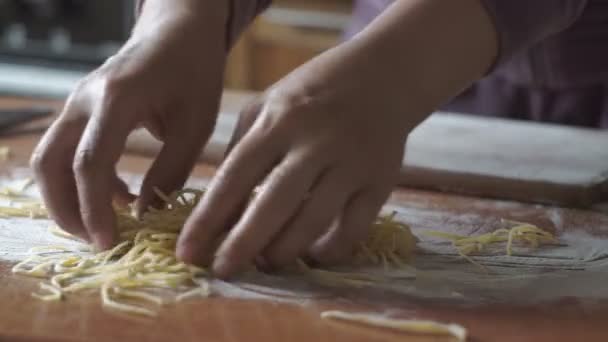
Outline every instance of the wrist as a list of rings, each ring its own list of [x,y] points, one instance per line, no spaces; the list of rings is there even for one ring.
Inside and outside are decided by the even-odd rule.
[[[203,45],[205,40],[219,38],[223,40],[226,35],[229,9],[228,2],[224,1],[178,0],[169,1],[163,0],[145,0],[138,3],[138,19],[136,24],[133,29],[131,37],[132,40],[139,40],[143,38],[154,38],[168,31],[179,30],[181,35],[185,35],[184,39],[190,36],[197,40],[190,48]]]
[[[486,73],[493,63],[498,52],[497,36],[492,20],[479,0],[452,1],[434,0],[404,0],[396,2],[351,42],[354,49],[363,49],[371,51],[370,56],[380,75],[390,83],[393,89],[401,94],[403,101],[416,102],[416,111],[429,113],[450,99]]]

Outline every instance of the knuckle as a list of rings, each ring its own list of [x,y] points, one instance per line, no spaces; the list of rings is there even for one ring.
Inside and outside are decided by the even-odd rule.
[[[39,174],[44,174],[46,170],[48,170],[54,162],[52,158],[49,153],[43,150],[37,149],[32,154],[29,161],[30,166],[34,172],[34,173]]]
[[[245,122],[250,123],[254,122],[255,120],[258,116],[263,107],[263,103],[261,100],[257,99],[253,101],[245,105],[245,106],[240,112],[240,119]]]
[[[277,88],[270,92],[267,97],[267,101],[276,104],[277,108],[282,108],[291,110],[309,107],[313,101],[313,97],[305,92],[283,91]]]
[[[92,86],[95,82],[99,73],[99,70],[95,70],[79,80],[77,82],[71,91],[65,102],[64,106],[63,113],[76,111],[85,103]]]
[[[123,102],[126,98],[126,94],[131,87],[129,78],[112,71],[108,71],[98,78],[98,86],[95,87],[99,95],[99,99],[101,100],[101,105],[106,107],[113,108]]]
[[[286,162],[284,165],[281,165],[275,168],[272,172],[268,182],[265,185],[264,190],[269,191],[274,191],[278,187],[283,186],[282,182],[287,179],[293,175],[295,170],[290,167]]]
[[[256,138],[263,140],[271,139],[279,130],[280,126],[276,116],[272,113],[267,111],[262,114],[256,121],[256,123],[254,127],[254,131]]]
[[[103,76],[103,86],[104,94],[110,95],[114,95],[120,93],[124,88],[128,87],[126,78],[117,74],[113,72],[110,72]]]
[[[69,99],[68,97],[68,103],[70,102],[69,100],[71,99],[78,94],[85,92],[87,88],[90,81],[94,74],[92,73],[81,79],[76,83],[71,93]]]
[[[290,93],[281,93],[274,91],[269,94],[256,122],[258,132],[267,135],[276,133],[282,131],[289,131],[288,128],[300,126],[302,122],[302,118],[308,117],[312,101],[312,98],[306,95]]]
[[[75,174],[80,175],[88,175],[94,172],[96,168],[97,164],[93,154],[88,150],[84,150],[82,151],[78,151],[75,155],[73,162],[72,168]]]

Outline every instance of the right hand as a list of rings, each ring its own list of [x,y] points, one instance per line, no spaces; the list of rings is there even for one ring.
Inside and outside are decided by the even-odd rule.
[[[116,225],[112,202],[118,196],[124,198],[133,197],[116,174],[115,166],[122,153],[129,133],[137,127],[144,127],[165,144],[145,177],[137,204],[139,212],[158,201],[153,188],[169,193],[182,187],[213,129],[219,105],[226,54],[225,36],[219,27],[225,28],[224,18],[216,13],[205,13],[206,17],[201,18],[190,8],[182,8],[166,15],[167,8],[161,8],[139,21],[132,36],[122,49],[98,69],[82,80],[67,100],[62,113],[46,133],[33,153],[31,163],[45,203],[51,216],[64,230],[91,242],[103,249],[111,247],[116,239]],[[210,28],[210,22],[217,23],[218,27]]]

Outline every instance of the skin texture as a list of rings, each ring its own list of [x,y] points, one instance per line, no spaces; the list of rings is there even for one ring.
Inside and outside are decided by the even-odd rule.
[[[127,135],[136,127],[143,126],[164,142],[164,147],[145,177],[138,203],[140,209],[154,203],[153,186],[168,193],[182,186],[196,161],[196,157],[212,131],[217,113],[226,53],[224,30],[227,9],[202,5],[196,0],[167,2],[160,0],[148,0],[130,39],[120,51],[97,70],[81,81],[69,98],[61,115],[44,136],[32,155],[32,165],[46,204],[52,216],[63,229],[96,243],[102,249],[111,247],[115,240],[115,224],[111,203],[113,196],[128,202],[130,197],[116,175],[115,165],[123,151]]]
[[[324,264],[347,260],[355,246],[367,236],[368,229],[396,182],[404,144],[410,131],[438,106],[484,74],[498,54],[495,30],[480,1],[400,0],[356,38],[317,57],[281,80],[243,111],[230,152],[212,180],[206,195],[188,220],[178,243],[177,256],[186,261],[211,266],[217,277],[230,277],[254,262],[270,268],[287,265],[302,256]],[[138,39],[138,27],[124,51],[91,76],[72,95],[62,116],[44,137],[32,160],[46,202],[54,218],[67,230],[91,238],[103,248],[112,245],[114,237],[110,202],[113,195],[126,199],[113,170],[129,130],[142,124],[165,142],[165,148],[146,177],[139,201],[141,209],[154,201],[150,186],[169,192],[181,186],[211,130],[217,110],[224,59],[221,31],[208,14],[221,9],[210,6],[197,9],[196,15],[178,11],[168,28],[145,24],[159,21],[173,10],[153,11],[162,1],[146,1],[138,26],[147,39]],[[251,200],[252,191],[261,184],[260,192]],[[195,35],[197,43],[188,40]]]

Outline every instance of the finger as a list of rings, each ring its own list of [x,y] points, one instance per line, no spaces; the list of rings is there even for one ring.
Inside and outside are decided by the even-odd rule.
[[[99,108],[89,121],[75,154],[73,167],[76,181],[82,221],[91,238],[98,248],[107,249],[111,247],[115,240],[115,217],[112,205],[112,186],[115,179],[115,165],[123,150],[128,135],[134,125],[126,115],[119,115],[118,107],[106,103]]]
[[[389,195],[391,190],[383,191],[363,191],[352,197],[348,202],[340,218],[335,226],[327,233],[314,243],[309,252],[309,257],[320,264],[329,265],[349,261],[353,254],[354,250],[360,242],[364,241],[368,236],[371,226]]]
[[[295,213],[322,170],[320,165],[294,153],[287,156],[285,160],[273,170],[262,190],[253,200],[237,224],[230,232],[216,253],[213,264],[213,271],[219,278],[227,278],[251,264]]]
[[[74,107],[68,103],[61,116],[47,131],[39,143],[31,157],[31,164],[36,182],[39,187],[41,194],[50,216],[62,229],[85,240],[89,239],[88,235],[81,220],[76,186],[72,169],[72,163],[74,154],[87,121],[86,116],[74,114]],[[75,119],[63,119],[67,117]]]
[[[169,194],[182,188],[191,172],[196,162],[204,144],[211,132],[211,127],[204,130],[190,129],[190,132],[185,132],[180,136],[177,135],[167,138],[162,148],[154,162],[146,174],[141,189],[139,198],[137,202],[136,209],[139,217],[151,206],[156,207],[163,202],[154,191],[155,188],[165,194]]]
[[[348,187],[344,182],[344,177],[335,169],[325,174],[315,186],[310,198],[305,201],[302,207],[294,217],[265,250],[264,254],[265,260],[275,267],[285,266],[293,262],[297,258],[306,252],[319,237],[328,230],[334,220],[342,210],[349,196],[347,191]]]
[[[177,252],[178,257],[187,262],[199,264],[205,264],[213,253],[212,246],[217,238],[227,227],[230,221],[237,217],[243,205],[249,201],[255,186],[259,184],[264,177],[282,155],[283,147],[271,140],[250,132],[234,149],[219,169],[209,185],[207,191],[186,223],[178,241]]]
[[[263,105],[262,99],[257,99],[249,104],[240,112],[236,126],[229,143],[224,156],[230,155],[229,154],[237,143],[242,139],[253,125],[259,115]]]

